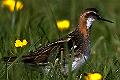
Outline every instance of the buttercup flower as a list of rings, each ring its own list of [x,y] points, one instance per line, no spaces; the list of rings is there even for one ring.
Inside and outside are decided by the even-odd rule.
[[[16,40],[15,43],[15,47],[22,47],[26,45],[27,45],[28,42],[24,39],[22,42],[20,40]]]
[[[85,76],[85,80],[102,80],[102,75],[98,73],[87,73]]]
[[[28,42],[24,39],[22,43],[23,45],[27,45]]]
[[[17,11],[22,9],[23,7],[23,3],[19,1],[11,0],[3,0],[2,3],[2,5],[8,7],[11,12],[15,11],[14,10],[14,6]],[[16,6],[15,7],[15,5],[16,5]]]
[[[60,31],[67,29],[70,27],[70,21],[68,20],[58,20],[57,22],[57,26]]]

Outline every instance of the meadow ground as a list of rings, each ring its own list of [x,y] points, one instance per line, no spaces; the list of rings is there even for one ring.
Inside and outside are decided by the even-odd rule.
[[[18,57],[17,61],[20,63],[12,62],[14,63],[9,64],[5,63],[2,61],[0,61],[0,80],[83,80],[83,78],[79,79],[81,74],[86,73],[98,72],[102,75],[104,80],[120,80],[120,9],[119,0],[19,0],[22,2],[23,6],[20,11],[14,10],[16,11],[9,10],[8,6],[4,5],[3,6],[2,0],[0,2],[1,7],[0,8],[0,58],[4,57],[5,56],[18,56]],[[61,37],[64,36],[74,28],[76,27],[81,11],[88,7],[92,7],[97,8],[100,12],[101,15],[107,19],[109,19],[114,22],[113,24],[105,22],[100,21],[96,21],[93,26],[92,28],[91,37],[91,52],[90,59],[78,70],[74,72],[69,72],[67,77],[60,72],[60,66],[57,62],[55,65],[51,64],[50,63],[51,69],[52,70],[48,73],[42,72],[40,67],[30,67],[29,65],[25,65],[20,62],[19,62],[19,58],[21,55],[25,55],[27,52],[35,50],[38,47],[44,45],[49,42],[52,42]],[[63,20],[66,19],[70,21],[70,26],[67,30],[59,31],[59,30],[56,25],[57,20]],[[28,41],[27,45],[22,47],[15,47],[15,40],[17,40],[18,39],[22,40],[24,39]]]

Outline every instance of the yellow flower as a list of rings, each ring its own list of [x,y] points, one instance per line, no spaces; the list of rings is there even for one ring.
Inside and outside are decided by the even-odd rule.
[[[22,9],[23,7],[23,6],[22,2],[18,1],[17,2],[14,0],[4,0],[2,1],[2,5],[3,5],[9,8],[9,9],[12,13],[14,10],[14,6],[17,11]],[[15,7],[15,5],[16,5],[16,6]]]
[[[85,76],[85,80],[102,80],[102,75],[98,73],[87,73]]]
[[[59,20],[61,21],[57,21],[57,25],[58,29],[62,31],[63,30],[68,29],[70,26],[70,21],[68,20]]]
[[[27,45],[28,42],[24,39],[22,43],[20,40],[16,40],[15,43],[15,47],[22,47],[26,45]]]
[[[23,45],[27,45],[28,42],[24,39],[22,43]]]

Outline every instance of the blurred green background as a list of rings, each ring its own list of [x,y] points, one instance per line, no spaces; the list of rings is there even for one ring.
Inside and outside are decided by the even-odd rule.
[[[52,66],[51,72],[47,73],[41,73],[39,69],[35,70],[31,69],[28,65],[27,69],[22,63],[18,64],[14,63],[7,65],[1,61],[0,64],[0,80],[81,80],[79,76],[84,73],[94,72],[98,72],[103,75],[104,80],[120,80],[120,12],[119,8],[120,8],[119,0],[20,0],[22,1],[24,6],[22,10],[18,11],[14,11],[13,13],[10,12],[7,7],[3,7],[2,4],[2,0],[0,2],[1,5],[0,10],[0,58],[4,57],[5,56],[17,56],[24,55],[28,52],[30,51],[34,51],[37,47],[47,44],[49,42],[54,42],[55,40],[64,36],[71,31],[77,26],[79,18],[81,11],[82,11],[87,8],[93,7],[99,10],[101,15],[105,18],[110,20],[114,22],[113,24],[105,22],[100,21],[96,21],[93,26],[92,28],[91,37],[91,54],[90,58],[85,65],[84,65],[77,71],[73,73],[72,72],[67,75],[69,76],[64,76],[61,72],[60,74],[59,68]],[[56,25],[56,21],[59,20],[64,20],[62,19],[66,19],[70,20],[70,28],[67,30],[63,31],[59,31]],[[20,48],[16,48],[14,45],[16,39],[25,39],[29,42],[28,43],[25,47]]]

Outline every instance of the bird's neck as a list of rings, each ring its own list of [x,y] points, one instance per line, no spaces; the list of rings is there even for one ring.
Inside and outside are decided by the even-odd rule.
[[[83,36],[86,40],[90,34],[90,31],[87,25],[87,21],[88,20],[84,19],[81,18],[79,22],[79,26],[78,27],[80,32]]]
[[[91,31],[89,27],[88,29],[87,22],[87,20],[85,19],[81,19],[79,23],[79,24],[78,28],[77,26],[78,30],[82,36],[82,40],[83,40],[82,46],[84,51],[83,50],[84,55],[88,56],[89,55],[90,47],[90,35]]]

